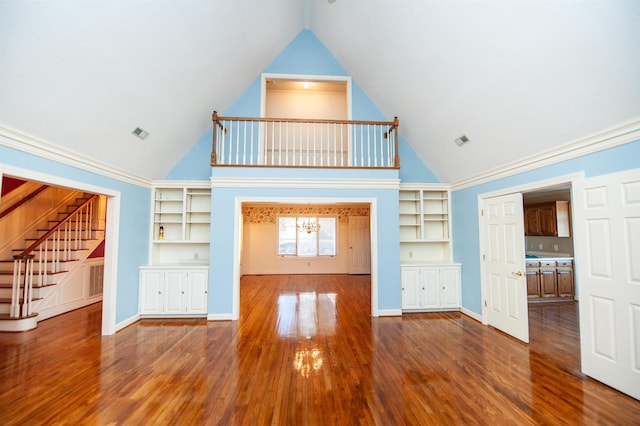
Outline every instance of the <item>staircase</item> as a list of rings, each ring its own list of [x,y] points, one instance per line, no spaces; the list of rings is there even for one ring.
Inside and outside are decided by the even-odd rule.
[[[38,318],[36,309],[46,296],[55,294],[48,290],[59,284],[72,269],[88,256],[104,237],[104,230],[99,229],[98,195],[84,194],[53,216],[39,229],[34,230],[31,236],[25,239],[22,246],[12,249],[13,259],[0,259],[0,331],[25,331],[36,327]]]

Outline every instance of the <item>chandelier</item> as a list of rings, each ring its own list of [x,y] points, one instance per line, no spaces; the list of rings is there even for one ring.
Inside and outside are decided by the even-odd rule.
[[[309,234],[313,232],[317,232],[320,230],[320,226],[318,223],[316,218],[309,217],[302,220],[298,219],[298,230],[301,232],[305,232]]]

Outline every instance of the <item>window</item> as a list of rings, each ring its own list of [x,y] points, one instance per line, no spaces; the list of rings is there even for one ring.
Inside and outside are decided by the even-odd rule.
[[[278,217],[278,255],[283,256],[336,256],[336,217]],[[305,230],[299,230],[297,226],[309,220],[319,224],[320,228],[318,232],[308,232]]]

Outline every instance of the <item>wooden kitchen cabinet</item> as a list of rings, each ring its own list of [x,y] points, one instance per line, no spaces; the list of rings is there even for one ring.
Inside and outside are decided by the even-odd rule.
[[[573,264],[572,260],[546,260],[536,261],[527,259],[526,264],[526,272],[527,294],[529,301],[548,301],[574,299],[574,285]]]
[[[526,236],[545,236],[570,237],[570,222],[569,201],[555,201],[555,202],[526,206],[524,207],[525,233]]]
[[[569,297],[573,298],[575,293],[574,286],[574,279],[573,266],[571,261],[557,261],[556,273],[558,293],[558,297]]]

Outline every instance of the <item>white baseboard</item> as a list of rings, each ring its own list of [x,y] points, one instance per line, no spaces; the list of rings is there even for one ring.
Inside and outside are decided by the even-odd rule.
[[[228,314],[208,314],[207,316],[207,320],[210,321],[230,321],[234,319],[232,314],[230,313],[226,313]]]
[[[121,322],[116,324],[115,331],[117,332],[140,320],[140,314],[137,314]]]
[[[378,315],[379,317],[392,316],[402,316],[402,310],[400,309],[389,309],[385,310],[378,310]]]
[[[462,307],[461,309],[460,307],[460,312],[466,315],[479,322],[482,322],[482,317],[481,315],[466,308]]]

